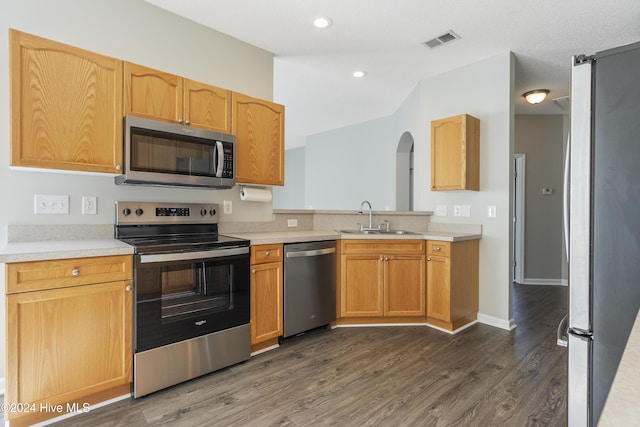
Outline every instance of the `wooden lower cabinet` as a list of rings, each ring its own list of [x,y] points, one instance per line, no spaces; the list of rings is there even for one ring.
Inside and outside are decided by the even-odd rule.
[[[7,310],[7,362],[5,403],[10,409],[13,405],[23,411],[4,411],[12,426],[28,425],[73,411],[82,410],[86,405],[101,402],[130,392],[132,379],[132,329],[133,301],[132,280],[128,279],[94,284],[86,284],[7,294],[6,298]],[[26,273],[39,270],[43,262],[9,264],[7,270],[7,289],[16,288],[8,272],[18,270]],[[56,272],[62,271],[64,265],[68,265],[70,277],[82,279],[82,271],[74,267],[73,259],[54,263],[61,266]],[[97,265],[105,265],[106,257],[95,258]],[[131,256],[126,256],[129,260],[127,271],[131,272]],[[81,261],[89,270],[88,257]],[[60,276],[50,282],[56,284]]]
[[[425,315],[425,288],[424,242],[413,240],[343,240],[341,243],[340,318],[361,317],[412,317]]]
[[[283,244],[259,245],[251,247],[251,313],[250,317],[251,323],[251,340],[252,352],[277,344],[279,338],[283,333],[283,263],[282,259],[283,249]]]
[[[427,283],[427,323],[451,331],[455,330],[477,319],[479,291],[479,240],[474,240],[455,242],[433,241],[427,241],[426,257]]]

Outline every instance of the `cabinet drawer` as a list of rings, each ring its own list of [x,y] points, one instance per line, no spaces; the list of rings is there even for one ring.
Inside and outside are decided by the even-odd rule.
[[[283,260],[283,244],[268,244],[266,245],[257,245],[251,247],[251,264],[258,264],[270,262],[275,262]]]
[[[427,255],[437,256],[441,256],[450,257],[450,242],[442,241],[427,241]]]
[[[341,240],[341,254],[369,254],[378,255],[382,254],[389,255],[396,254],[400,255],[409,254],[415,254],[420,255],[424,254],[424,240],[393,240],[371,239],[355,239],[351,240]]]
[[[89,284],[105,283],[132,279],[132,255],[119,255],[113,256],[80,258],[12,263],[6,265],[6,293],[14,293],[50,289]]]

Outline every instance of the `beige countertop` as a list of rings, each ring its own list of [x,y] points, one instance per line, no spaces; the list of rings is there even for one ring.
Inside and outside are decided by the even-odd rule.
[[[613,383],[605,404],[598,426],[603,427],[636,426],[640,417],[640,315],[636,317],[635,323],[630,335]]]
[[[56,241],[28,242],[21,242],[9,243],[0,248],[0,263],[32,261],[72,258],[78,258],[98,256],[133,254],[133,247],[115,239],[97,239],[95,240],[78,240]]]
[[[437,231],[416,232],[412,234],[396,235],[398,234],[364,234],[342,233],[338,230],[298,230],[294,231],[270,232],[234,233],[223,233],[233,237],[243,238],[250,240],[252,245],[266,244],[289,243],[322,240],[357,239],[394,240],[400,239],[407,240],[437,240],[454,242],[456,241],[481,239],[481,235],[473,233],[464,233]]]
[[[32,261],[58,259],[129,254],[133,254],[133,247],[115,239],[96,239],[88,240],[78,239],[76,240],[56,240],[8,243],[0,248],[0,263]],[[246,233],[223,233],[223,234],[250,240],[252,245],[265,244],[292,243],[313,241],[347,239],[371,239],[382,240],[409,239],[454,241],[481,239],[481,234],[459,232],[431,231],[417,232],[413,234],[398,235],[394,234],[372,234],[368,235],[360,234],[342,233],[337,230],[297,230],[293,231],[254,232]]]

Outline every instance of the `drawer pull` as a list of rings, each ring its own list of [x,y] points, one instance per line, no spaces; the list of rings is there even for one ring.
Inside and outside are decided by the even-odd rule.
[[[80,273],[79,269],[73,269],[71,273],[74,276],[78,276]]]
[[[384,261],[384,257],[380,257],[379,260],[380,261]]]
[[[125,288],[126,291],[129,292],[132,290],[132,286],[131,285],[127,285]]]
[[[251,271],[252,274],[256,274],[256,270],[254,269],[252,270]]]
[[[431,261],[431,258],[427,258],[427,261]]]
[[[270,251],[266,251],[265,254],[265,256],[268,256],[266,257],[270,256],[271,252],[270,254]]]
[[[389,261],[389,258],[387,257],[385,257],[385,261]]]
[[[436,246],[435,250],[436,248],[436,251],[440,251],[441,249],[441,247],[440,246]]]

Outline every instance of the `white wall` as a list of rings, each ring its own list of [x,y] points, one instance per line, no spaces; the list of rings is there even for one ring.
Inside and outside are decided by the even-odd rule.
[[[10,138],[8,29],[12,28],[110,56],[134,62],[193,79],[270,100],[273,95],[273,55],[267,52],[164,11],[139,0],[8,0],[0,2],[0,197],[3,202],[0,211],[0,244],[5,241],[7,224],[113,224],[115,220],[113,204],[117,200],[212,202],[233,201],[234,214],[222,216],[221,221],[254,221],[271,220],[272,205],[251,203],[249,207],[240,201],[238,188],[227,190],[202,190],[115,186],[112,175],[89,175],[9,170]],[[65,194],[70,196],[70,215],[33,215],[33,194]],[[98,215],[82,216],[80,201],[82,195],[98,196]],[[0,322],[4,323],[4,292],[0,292]],[[0,346],[4,346],[4,326],[0,326]],[[0,377],[4,377],[4,363],[0,360]],[[0,351],[4,359],[4,347]]]
[[[480,295],[479,320],[505,328],[511,327],[511,264],[512,204],[511,200],[513,177],[512,167],[513,149],[513,109],[514,55],[508,52],[487,59],[420,82],[419,87],[421,101],[419,131],[414,136],[416,140],[415,152],[416,210],[435,210],[436,205],[443,204],[448,206],[448,217],[432,216],[431,222],[482,224],[482,238],[480,242]],[[480,191],[456,191],[430,192],[430,121],[464,113],[477,117],[480,121]],[[453,205],[469,204],[471,208],[471,217],[452,217]],[[488,205],[495,205],[497,209],[497,218],[487,218]]]
[[[372,205],[374,210],[395,210],[395,150],[401,134],[395,132],[393,117],[386,117],[339,129],[308,136],[306,142],[305,178],[306,184],[305,196],[307,208],[327,210],[358,210],[362,201],[367,199]]]
[[[514,57],[510,52],[505,53],[419,82],[394,115],[306,137],[306,208],[323,209],[358,209],[363,199],[368,199],[376,210],[395,209],[396,146],[404,132],[410,132],[414,139],[414,211],[435,211],[436,205],[447,205],[449,215],[445,217],[431,217],[431,222],[482,224],[483,235],[480,246],[480,320],[504,328],[511,328],[511,210],[513,139],[513,105]],[[461,191],[431,192],[430,187],[430,121],[464,113],[468,113],[480,119],[480,192]],[[453,217],[453,204],[470,204],[471,217]],[[488,205],[496,205],[497,218],[487,218]]]
[[[305,147],[300,147],[291,149],[285,151],[285,187],[273,187],[273,209],[305,209],[306,205],[305,200]]]

